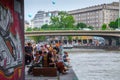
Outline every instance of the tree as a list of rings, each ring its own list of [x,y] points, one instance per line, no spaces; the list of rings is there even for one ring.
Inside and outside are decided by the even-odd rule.
[[[106,30],[107,29],[107,25],[105,24],[102,25],[102,30]]]
[[[75,23],[73,16],[68,14],[67,12],[62,11],[58,13],[58,16],[51,16],[51,21],[52,25],[58,28],[62,28],[60,29],[65,28],[69,28],[73,27],[74,21]]]
[[[45,24],[41,26],[41,29],[48,29],[49,28],[48,24]]]
[[[117,22],[112,21],[112,22],[109,23],[109,27],[114,29],[118,28]]]
[[[78,23],[77,26],[78,30],[79,28],[83,29],[81,28],[87,28],[87,25],[84,23]]]
[[[29,27],[25,30],[28,31],[32,31],[32,29],[33,28]]]
[[[117,18],[115,22],[116,24],[116,28],[120,28],[120,18],[119,18],[118,19]]]
[[[40,29],[41,28],[35,27],[34,26],[33,31],[39,31]]]
[[[68,40],[71,41],[72,41],[72,36],[68,36]]]
[[[45,39],[45,36],[31,36],[30,38],[36,42],[39,42],[41,39],[41,41],[45,41],[46,37]]]
[[[90,27],[86,27],[92,30],[95,28],[92,26],[88,26]]]

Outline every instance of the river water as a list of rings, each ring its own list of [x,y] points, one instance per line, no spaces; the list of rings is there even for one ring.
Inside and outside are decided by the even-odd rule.
[[[120,80],[120,52],[118,51],[109,51],[97,49],[71,49],[70,51],[69,49],[69,54],[70,52],[69,56],[71,60],[71,63],[72,67],[76,74],[79,80]]]

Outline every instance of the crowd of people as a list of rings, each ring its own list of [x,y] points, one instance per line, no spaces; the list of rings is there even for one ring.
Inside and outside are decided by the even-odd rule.
[[[42,44],[42,45],[38,43],[39,44],[35,44],[27,43],[25,46],[25,65],[31,65],[28,70],[28,74],[32,74],[32,69],[35,67],[56,67],[59,73],[65,74],[69,67],[70,61],[68,54],[68,52],[64,51],[63,53],[62,43],[50,44]]]

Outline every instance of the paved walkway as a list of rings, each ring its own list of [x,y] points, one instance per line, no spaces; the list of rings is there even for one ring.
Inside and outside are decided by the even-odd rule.
[[[68,74],[63,74],[65,75],[61,74],[56,77],[49,77],[37,76],[37,77],[32,75],[28,75],[27,72],[28,68],[26,66],[25,69],[25,80],[78,80],[78,79],[75,74],[72,68],[70,68],[68,72],[66,73]]]

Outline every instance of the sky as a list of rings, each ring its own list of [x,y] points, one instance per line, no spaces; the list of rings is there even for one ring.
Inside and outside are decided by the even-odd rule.
[[[37,12],[38,11],[40,10],[48,12],[46,11],[52,11],[56,10],[63,11],[61,10],[65,11],[69,11],[72,10],[79,9],[92,6],[96,6],[95,5],[107,3],[117,2],[120,0],[24,0],[24,4],[25,10],[24,12],[25,16],[25,21],[26,19],[29,23],[32,18],[33,20],[33,18]]]

